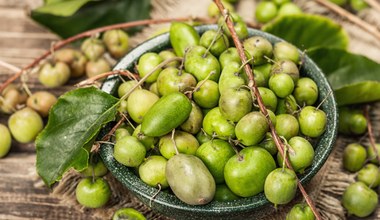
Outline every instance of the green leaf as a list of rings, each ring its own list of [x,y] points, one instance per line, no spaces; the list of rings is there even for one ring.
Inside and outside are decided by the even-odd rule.
[[[77,89],[70,91],[60,97],[57,102],[50,111],[48,123],[44,129],[38,136],[36,140],[37,162],[37,171],[46,184],[50,186],[56,181],[59,180],[68,169],[73,168],[77,170],[81,170],[87,167],[88,155],[88,151],[84,148],[91,146],[99,131],[103,125],[113,120],[116,114],[116,110],[118,99],[107,93],[93,87]]]
[[[47,13],[42,13],[35,10],[31,13],[32,19],[43,25],[63,38],[66,38],[91,29],[112,24],[145,19],[149,17],[150,9],[150,0],[103,0],[99,1],[89,1],[76,12],[72,15],[67,17],[58,16]],[[139,29],[129,29],[134,31]]]
[[[92,0],[67,0],[65,1],[51,1],[44,5],[34,10],[34,11],[40,13],[44,13],[59,16],[70,16],[74,14],[80,8],[85,4]]]
[[[346,49],[348,45],[349,40],[348,35],[342,27],[329,18],[317,15],[305,14],[297,15],[282,16],[270,23],[269,23],[262,28],[264,31],[270,33],[279,37],[293,44],[302,50],[305,49],[309,49],[315,47],[332,47]]]
[[[308,54],[324,72],[334,91],[339,106],[342,105],[365,103],[380,100],[380,64],[369,59],[364,56],[351,53],[341,49],[331,48],[318,48],[308,52]]]

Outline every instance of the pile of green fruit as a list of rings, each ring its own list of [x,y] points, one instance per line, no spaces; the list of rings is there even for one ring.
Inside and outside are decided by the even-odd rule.
[[[365,0],[328,0],[331,2],[337,5],[342,7],[347,8],[355,12],[359,12],[362,10],[369,8],[369,6],[366,2]]]
[[[38,73],[38,79],[41,84],[47,88],[56,88],[64,85],[68,82],[70,78],[76,79],[86,77],[92,77],[111,70],[110,62],[105,59],[104,56],[109,56],[115,59],[119,59],[127,53],[129,48],[129,38],[126,32],[122,30],[112,30],[104,32],[101,39],[93,37],[85,39],[81,45],[81,49],[69,48],[65,48],[55,51],[52,58],[39,66]],[[0,114],[9,115],[8,125],[0,124],[0,128],[5,137],[1,139],[0,148],[0,158],[5,156],[10,151],[12,138],[18,142],[23,144],[33,142],[38,134],[44,127],[44,121],[48,116],[50,108],[56,103],[57,97],[51,92],[43,90],[31,92],[27,92],[21,85],[10,84],[0,93]]]
[[[380,150],[380,144],[376,144],[372,147],[365,147],[361,144],[357,143],[350,143],[345,148],[343,154],[343,166],[345,170],[353,173],[357,172],[357,181],[349,185],[345,190],[342,197],[342,204],[347,210],[349,215],[354,215],[360,217],[366,217],[373,213],[376,209],[378,204],[378,195],[375,190],[380,184],[380,175],[378,153]]]
[[[125,55],[129,48],[129,37],[127,33],[119,29],[106,31],[103,35],[101,39],[94,37],[86,38],[82,43],[80,49],[70,48],[64,48],[54,52],[53,58],[40,66],[38,78],[41,84],[49,88],[56,88],[64,85],[68,82],[70,78],[79,78],[85,76],[89,78],[111,70],[110,59],[106,59],[107,56],[111,58],[118,59]]]
[[[314,154],[313,141],[324,133],[326,125],[326,114],[318,106],[319,91],[316,83],[299,71],[302,60],[302,56],[296,47],[286,42],[271,43],[262,36],[241,37],[249,64],[253,67],[256,85],[269,115],[265,115],[259,111],[257,100],[248,84],[248,78],[243,69],[241,60],[236,49],[231,42],[230,35],[221,28],[217,30],[208,30],[199,35],[193,27],[184,23],[174,22],[170,28],[170,40],[172,48],[156,52],[147,52],[139,58],[135,68],[141,78],[145,80],[143,84],[135,80],[125,79],[118,88],[118,96],[126,102],[119,107],[128,121],[116,130],[113,156],[119,163],[136,169],[136,174],[148,185],[172,192],[181,200],[187,204],[198,205],[206,204],[213,200],[220,201],[229,201],[245,197],[250,197],[264,192],[269,201],[275,204],[286,204],[294,198],[297,188],[296,173],[303,173],[313,162]],[[269,119],[273,123],[275,130],[285,144],[285,155],[294,169],[285,168],[284,159],[278,151],[270,132]]]
[[[280,16],[293,15],[297,14],[301,14],[303,13],[300,7],[298,6],[290,0],[263,0],[258,3],[255,10],[255,16],[256,20],[260,23],[267,23]]]

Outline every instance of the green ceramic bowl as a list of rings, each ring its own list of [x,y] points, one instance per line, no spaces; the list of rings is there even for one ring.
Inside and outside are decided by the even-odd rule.
[[[166,192],[160,192],[153,200],[153,196],[157,193],[157,189],[149,186],[142,182],[132,169],[122,165],[115,160],[113,156],[113,146],[109,144],[103,144],[100,153],[106,165],[112,174],[126,187],[145,204],[149,206],[155,211],[161,213],[166,216],[178,219],[230,219],[255,218],[262,217],[273,211],[273,207],[265,197],[263,193],[247,198],[243,198],[229,202],[220,202],[214,201],[206,205],[198,206],[194,206],[183,203],[173,195]],[[307,76],[311,78],[318,84],[320,92],[319,97],[326,98],[321,107],[327,114],[328,121],[326,130],[315,144],[315,157],[312,166],[306,169],[305,173],[299,176],[300,181],[304,184],[310,180],[320,169],[327,159],[334,145],[337,132],[337,108],[330,85],[322,72],[310,58],[305,55],[305,63],[302,67],[301,72],[301,76]],[[132,70],[139,57],[146,52],[157,52],[170,47],[169,34],[167,33],[153,38],[143,43],[134,49],[123,58],[113,69],[127,69]],[[121,80],[116,76],[108,78],[102,86],[102,90],[113,95],[117,96],[117,89]],[[249,29],[249,35],[252,36],[256,35],[264,37],[273,43],[283,41],[279,38],[255,29]],[[195,27],[200,34],[209,29],[217,29],[217,25],[207,25]],[[110,128],[109,125],[103,132]]]

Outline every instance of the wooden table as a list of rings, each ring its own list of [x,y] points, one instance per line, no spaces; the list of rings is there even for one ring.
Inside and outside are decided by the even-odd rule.
[[[75,208],[75,206],[62,203],[59,198],[52,196],[49,189],[42,183],[35,170],[35,150],[33,144],[20,144],[13,141],[11,151],[5,158],[0,159],[0,219],[93,219],[88,214]],[[28,9],[27,6],[31,4],[30,1],[18,0],[0,0],[0,59],[17,67],[22,67],[29,63],[36,57],[49,48],[52,42],[56,41],[59,38],[28,18],[27,13]],[[15,72],[4,68],[0,68],[0,82],[2,82]],[[0,123],[6,123],[7,115],[0,115]],[[30,89],[38,89],[38,85],[34,83],[34,78],[29,83],[34,86]]]
[[[46,187],[36,173],[35,166],[35,150],[33,144],[20,144],[13,141],[11,151],[8,156],[0,160],[0,219],[14,220],[15,219],[102,219],[95,216],[92,210],[78,208],[77,204],[65,201],[62,197],[51,194],[51,190]],[[11,64],[17,67],[24,67],[49,48],[51,44],[59,38],[44,28],[35,23],[27,16],[28,6],[35,4],[43,0],[0,0],[0,60]],[[0,81],[1,83],[15,72],[0,66]],[[37,90],[41,87],[34,76],[28,79],[28,84],[32,90]],[[380,61],[379,53],[376,52],[380,47],[373,47],[372,53],[375,60]],[[109,217],[115,208],[111,203],[106,211]],[[7,123],[7,115],[0,115],[0,123]],[[172,16],[183,16],[183,11],[177,9]],[[69,88],[63,87],[58,90],[50,90],[58,94]],[[356,44],[350,47],[353,50],[359,52],[361,51]],[[318,187],[319,182],[315,182],[310,187]],[[153,17],[159,17],[160,13],[153,12]],[[340,155],[340,151],[335,151],[333,156]],[[240,0],[243,2],[248,2],[252,0]],[[206,10],[203,6],[199,11]],[[150,219],[157,218],[151,215]],[[331,169],[330,165],[325,169]],[[329,205],[325,204],[327,210]],[[339,169],[337,166],[333,169]],[[174,4],[175,0],[171,0]]]

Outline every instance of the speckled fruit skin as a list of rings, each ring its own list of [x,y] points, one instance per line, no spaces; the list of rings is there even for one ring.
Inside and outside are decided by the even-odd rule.
[[[206,205],[198,206],[188,205],[182,202],[173,195],[165,192],[160,192],[155,199],[152,209],[166,216],[179,219],[219,219],[223,218],[234,219],[251,219],[255,217],[262,218],[268,215],[268,212],[273,211],[273,207],[268,201],[262,193],[255,196],[247,198],[240,198],[234,201],[222,202],[213,201]],[[318,171],[322,166],[333,148],[337,133],[337,113],[336,102],[333,96],[329,95],[332,90],[323,74],[310,58],[306,54],[304,64],[301,69],[301,73],[315,80],[320,90],[320,97],[326,97],[326,101],[322,103],[321,109],[327,109],[329,122],[326,128],[326,132],[321,136],[315,144],[315,160],[310,168],[305,171],[305,175],[300,176],[300,181],[303,185],[310,180]],[[113,160],[112,153],[113,146],[109,144],[102,144],[100,153],[111,173],[127,188],[145,204],[150,204],[152,197],[157,193],[157,189],[144,183],[135,175],[134,170],[121,165]],[[124,69],[133,70],[134,63],[141,55],[147,51],[154,51],[158,52],[170,48],[169,34],[163,34],[145,42],[125,56],[115,67],[115,69]],[[116,94],[120,81],[119,77],[111,77],[102,85],[102,90],[111,94]],[[252,29],[248,29],[250,36],[258,35],[266,38],[273,43],[281,41],[281,39],[266,33]],[[198,32],[202,34],[205,30],[212,29],[217,30],[217,25],[207,25],[195,27]],[[106,134],[113,126],[107,126],[100,134]]]

